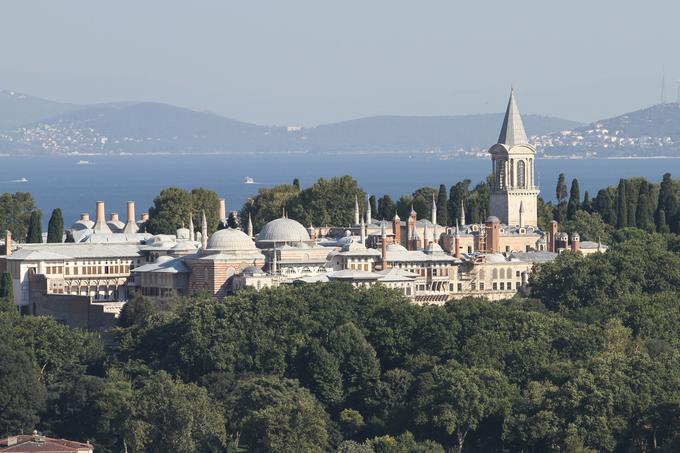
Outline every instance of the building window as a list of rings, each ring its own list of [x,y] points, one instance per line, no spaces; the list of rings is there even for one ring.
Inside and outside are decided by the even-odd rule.
[[[500,289],[501,291],[505,289],[505,285],[504,282],[500,282]]]
[[[485,284],[482,282],[480,282],[479,287],[480,290],[483,291],[484,291],[485,287]]]
[[[518,291],[521,287],[521,282],[516,282],[516,288]]]
[[[462,287],[462,283],[458,283],[457,286],[457,290],[458,292],[462,292],[463,288]]]
[[[521,188],[526,188],[526,170],[524,161],[519,160],[517,164],[517,185]]]
[[[492,287],[494,291],[498,289],[498,285],[497,282],[493,282],[492,285]]]

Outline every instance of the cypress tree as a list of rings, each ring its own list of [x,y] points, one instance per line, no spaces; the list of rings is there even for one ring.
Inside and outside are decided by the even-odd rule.
[[[31,214],[29,222],[26,243],[42,243],[42,231],[41,227],[42,221],[42,215],[40,210],[34,210]]]
[[[570,194],[567,209],[567,219],[571,221],[574,217],[581,203],[580,198],[580,190],[578,181],[575,177],[571,184]]]
[[[594,201],[594,208],[601,216],[605,222],[611,225],[616,225],[616,217],[615,213],[612,199],[608,189],[600,189]]]
[[[65,243],[75,243],[75,239],[71,231],[67,231],[65,237]]]
[[[678,214],[678,205],[672,178],[670,173],[663,174],[663,177],[659,192],[657,210],[655,215],[658,232],[666,229],[675,231],[674,227],[676,226]],[[660,216],[660,211],[664,211],[664,217],[663,222]]]
[[[298,192],[301,188],[300,184],[300,180],[298,178],[294,178],[293,182],[293,186],[295,186],[298,190]]]
[[[652,230],[654,223],[651,214],[651,210],[649,196],[649,184],[645,181],[641,181],[638,197],[636,215],[637,227],[646,230]]]
[[[380,219],[390,220],[394,217],[396,210],[395,205],[393,201],[389,195],[385,195],[379,200],[378,207],[378,211]]]
[[[554,220],[559,222],[563,222],[566,218],[567,210],[567,205],[566,201],[567,197],[567,188],[565,180],[565,175],[561,172],[558,177],[556,188],[556,193],[557,203],[554,212]]]
[[[6,299],[13,302],[14,299],[13,292],[12,278],[10,272],[4,272],[0,280],[0,299]]]
[[[436,202],[438,219],[438,223],[441,225],[449,225],[447,189],[445,185],[441,183],[438,193]]]
[[[592,208],[591,204],[592,204],[589,194],[590,193],[586,190],[584,194],[584,197],[582,205],[582,209],[586,211],[587,212],[591,212]]]
[[[371,210],[372,217],[376,217],[378,213],[377,205],[376,201],[377,201],[375,196],[372,194],[369,198],[369,203]]]
[[[628,205],[627,210],[628,218],[627,225],[630,227],[637,227],[637,204],[639,193],[639,186],[637,185],[635,180],[627,180],[626,184],[627,192],[627,197]]]
[[[669,233],[670,231],[669,225],[667,224],[665,212],[662,208],[661,210],[658,210],[657,217],[657,231],[660,233]]]
[[[627,227],[628,215],[627,211],[628,205],[626,196],[627,194],[627,187],[625,179],[621,178],[619,184],[617,188],[616,209],[616,228],[623,228]]]
[[[48,224],[48,228],[47,243],[61,243],[63,239],[64,231],[64,223],[62,213],[60,208],[55,208],[52,213]]]

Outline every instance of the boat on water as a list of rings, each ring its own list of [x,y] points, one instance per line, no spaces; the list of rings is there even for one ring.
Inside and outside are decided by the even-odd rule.
[[[255,182],[253,178],[249,176],[246,176],[244,179],[244,184],[255,184]]]
[[[88,165],[92,162],[85,160],[79,160],[77,163],[77,165]]]
[[[15,180],[15,182],[20,183],[24,183],[28,182],[28,179],[24,177],[21,178],[17,180]]]

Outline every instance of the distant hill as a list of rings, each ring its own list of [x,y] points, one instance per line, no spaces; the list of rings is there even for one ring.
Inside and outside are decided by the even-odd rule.
[[[680,157],[680,103],[664,103],[608,119],[601,120],[587,125],[554,133],[541,135],[533,138],[541,152],[547,155],[574,155],[588,157],[652,157],[665,156]]]
[[[8,90],[0,90],[0,131],[8,130],[53,116],[79,109],[83,107],[75,104],[62,103],[51,101]]]
[[[502,114],[418,117],[414,116],[385,116],[365,118],[302,129],[250,124],[211,114],[159,103],[129,103],[86,105],[56,103],[13,92],[4,91],[0,97],[0,125],[0,153],[17,154],[58,153],[184,153],[301,151],[316,152],[411,152],[436,151],[448,153],[485,149],[494,142],[502,121]],[[580,126],[577,122],[527,114],[524,118],[528,132],[539,135]]]

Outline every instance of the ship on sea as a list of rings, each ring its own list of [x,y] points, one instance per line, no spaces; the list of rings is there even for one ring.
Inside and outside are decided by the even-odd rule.
[[[244,184],[255,184],[255,182],[253,178],[249,176],[246,176],[244,179]]]

